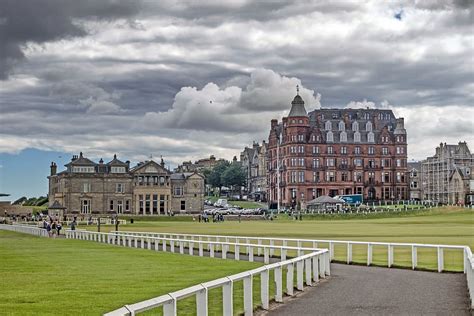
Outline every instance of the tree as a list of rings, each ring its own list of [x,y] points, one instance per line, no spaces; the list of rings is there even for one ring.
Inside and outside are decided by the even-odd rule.
[[[227,161],[219,161],[209,174],[208,179],[208,183],[213,187],[219,188],[219,190],[224,185],[222,181],[222,175],[225,171],[230,165],[231,164]]]
[[[229,165],[226,169],[222,174],[221,177],[221,181],[223,185],[231,187],[234,189],[237,187],[239,188],[239,196],[240,194],[240,188],[245,185],[246,180],[246,176],[245,173],[240,164],[236,163],[232,163],[234,164]]]

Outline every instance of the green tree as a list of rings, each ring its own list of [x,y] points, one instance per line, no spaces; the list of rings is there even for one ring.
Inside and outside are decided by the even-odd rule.
[[[217,163],[209,174],[208,178],[208,182],[211,186],[215,188],[219,188],[224,185],[222,181],[222,175],[230,165],[231,164],[227,161],[219,161],[221,162]]]
[[[231,187],[233,192],[237,187],[239,190],[239,196],[241,187],[245,185],[246,180],[246,176],[245,173],[240,164],[236,163],[233,163],[228,166],[221,176],[221,180],[222,184],[226,186]]]

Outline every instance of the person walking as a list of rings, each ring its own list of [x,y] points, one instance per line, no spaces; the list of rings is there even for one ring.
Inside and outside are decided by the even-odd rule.
[[[60,234],[60,232],[62,228],[62,226],[60,222],[58,222],[56,226],[57,232],[58,237]]]
[[[77,222],[76,224],[76,219],[74,218],[70,225],[71,226],[71,230],[74,231],[76,230]]]
[[[51,224],[51,233],[53,238],[56,238],[57,229],[57,225],[55,221]]]
[[[46,229],[49,237],[51,237],[51,226],[49,222],[45,222],[46,224]]]

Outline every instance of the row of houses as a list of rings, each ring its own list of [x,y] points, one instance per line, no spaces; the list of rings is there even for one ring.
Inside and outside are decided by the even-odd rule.
[[[460,142],[457,144],[451,144],[441,143],[436,149],[434,155],[422,161],[409,163],[410,193],[410,198],[416,200],[424,200],[437,202],[445,204],[474,204],[474,156],[471,152],[466,142]]]

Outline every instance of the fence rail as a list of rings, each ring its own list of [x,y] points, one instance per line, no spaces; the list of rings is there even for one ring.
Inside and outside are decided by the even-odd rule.
[[[24,225],[16,225],[0,224],[0,228],[1,230],[5,230],[33,235],[43,237],[48,237],[48,234],[46,230],[37,227]]]
[[[260,245],[222,241],[208,241],[150,236],[140,236],[124,232],[104,233],[66,230],[66,237],[70,238],[94,241],[117,245],[154,250],[177,252],[184,254],[194,255],[196,251],[199,256],[204,256],[205,249],[211,257],[215,257],[218,251],[222,259],[230,259],[229,253],[233,253],[233,259],[254,261],[256,255],[263,254],[264,266],[237,274],[207,282],[144,301],[128,305],[106,314],[107,315],[131,315],[162,306],[164,316],[177,315],[177,301],[192,296],[196,296],[196,312],[198,316],[208,315],[208,291],[214,288],[222,288],[222,306],[224,315],[233,315],[233,283],[243,281],[244,295],[243,299],[245,315],[253,315],[253,277],[260,277],[260,292],[261,305],[263,309],[268,309],[270,300],[269,287],[270,272],[273,272],[275,284],[275,301],[283,302],[283,271],[286,271],[286,294],[294,295],[295,280],[297,290],[303,290],[305,284],[309,286],[330,274],[330,262],[328,249],[316,249],[308,247],[299,247],[268,245]],[[270,250],[279,250],[279,257],[272,257],[280,262],[270,263]],[[286,258],[288,251],[296,251],[298,256],[290,259]],[[241,250],[245,251],[246,256],[241,256]],[[296,271],[296,280],[293,279]]]
[[[233,239],[237,243],[246,242],[244,243],[261,245],[265,243],[270,245],[281,244],[285,246],[292,245],[295,247],[301,247],[305,245],[309,245],[313,248],[318,248],[318,244],[328,244],[331,261],[335,258],[335,253],[334,249],[335,245],[344,245],[346,249],[345,263],[349,264],[353,262],[352,250],[354,245],[361,245],[366,246],[367,250],[366,262],[368,266],[373,264],[373,246],[385,247],[387,254],[387,267],[393,267],[395,259],[395,248],[405,247],[411,249],[411,265],[412,269],[416,269],[418,265],[418,249],[427,248],[436,250],[437,254],[437,271],[441,273],[444,269],[444,249],[457,250],[463,253],[463,257],[468,256],[465,249],[469,247],[458,245],[445,245],[412,243],[398,243],[378,242],[358,241],[336,240],[310,239],[284,238],[259,237],[251,236],[210,235],[183,234],[175,233],[135,232],[127,232],[128,233],[140,236],[177,238],[181,239],[200,240],[228,241]],[[466,272],[467,262],[465,259],[464,262],[464,272]]]

